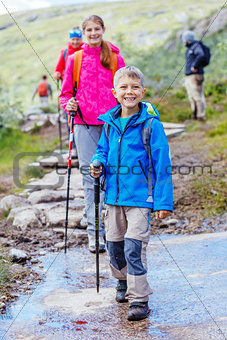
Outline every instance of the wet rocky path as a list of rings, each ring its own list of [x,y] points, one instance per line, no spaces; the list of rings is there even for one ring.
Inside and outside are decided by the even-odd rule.
[[[41,259],[47,276],[33,291],[32,296],[24,295],[15,303],[11,307],[7,314],[0,320],[1,326],[0,334],[1,339],[12,340],[29,340],[98,339],[163,339],[180,340],[184,339],[203,340],[213,339],[217,340],[227,339],[227,296],[226,292],[227,278],[227,232],[182,236],[151,236],[148,248],[149,281],[153,291],[149,302],[151,310],[149,319],[133,323],[126,320],[128,304],[117,304],[114,299],[115,293],[115,281],[109,275],[107,254],[100,254],[100,293],[96,294],[95,283],[95,256],[89,253],[85,245],[79,248],[69,249],[66,255],[62,252],[58,253],[49,253]]]

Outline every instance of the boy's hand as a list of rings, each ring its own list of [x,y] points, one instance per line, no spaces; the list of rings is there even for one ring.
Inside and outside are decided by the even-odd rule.
[[[89,170],[90,173],[92,177],[96,178],[100,177],[100,176],[102,173],[103,168],[102,164],[99,168],[96,168],[92,165],[94,164],[91,164]]]
[[[160,211],[155,211],[155,219],[159,219],[157,218],[163,219],[170,215],[171,212],[166,210],[158,210]]]
[[[76,101],[76,100],[73,96],[67,103],[67,104],[66,108],[68,112],[75,111],[75,113],[78,109],[78,101]]]

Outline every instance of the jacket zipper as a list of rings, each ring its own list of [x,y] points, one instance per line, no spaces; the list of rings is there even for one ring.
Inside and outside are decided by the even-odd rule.
[[[134,117],[128,121],[124,130],[122,134],[121,134],[120,130],[117,125],[113,122],[113,123],[117,128],[120,133],[119,132],[119,137],[118,144],[119,142],[118,149],[118,160],[117,177],[117,196],[116,200],[115,205],[118,203],[119,197],[119,172],[121,159],[120,158],[121,144],[122,138],[124,134],[131,125],[129,127],[129,124]]]
[[[119,141],[118,150],[118,161],[117,176],[117,196],[115,204],[116,205],[119,199],[119,177],[120,161],[120,153],[122,136],[123,136],[122,134],[120,137],[119,135],[119,139],[118,143]]]
[[[123,132],[119,137],[118,143],[119,141],[118,152],[118,161],[117,176],[117,196],[116,200],[115,205],[118,203],[119,197],[119,172],[121,159],[120,156],[121,148],[121,144],[122,138],[124,134],[127,130],[129,128],[128,123],[131,121],[129,121],[126,126]]]

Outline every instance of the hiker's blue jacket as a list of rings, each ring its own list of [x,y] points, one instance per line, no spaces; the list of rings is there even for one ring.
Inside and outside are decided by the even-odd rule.
[[[142,207],[150,208],[154,210],[167,210],[172,211],[173,204],[171,164],[169,148],[166,135],[157,110],[149,102],[140,102],[140,111],[132,116],[127,123],[122,133],[119,117],[121,112],[121,105],[116,106],[105,114],[98,117],[98,119],[110,125],[108,133],[108,138],[105,129],[105,124],[98,144],[95,156],[92,158],[92,162],[96,160],[100,161],[104,166],[106,172],[105,191],[105,203],[112,205]],[[144,146],[142,138],[142,129],[143,123],[153,117],[151,125],[151,134],[150,141],[152,161],[153,162],[152,181],[153,188],[152,190],[153,202],[147,202],[148,194],[149,158]]]

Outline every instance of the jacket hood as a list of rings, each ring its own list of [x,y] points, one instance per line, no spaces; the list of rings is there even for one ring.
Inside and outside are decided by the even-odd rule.
[[[77,48],[75,49],[70,42],[69,42],[67,46],[67,55],[69,56],[76,52],[77,51],[79,51],[80,50],[82,45],[84,44],[82,42],[81,45]],[[63,51],[64,54],[65,49],[61,50]]]
[[[120,50],[118,47],[109,42],[108,42],[110,46],[111,50],[117,54],[119,54]]]
[[[136,120],[133,120],[133,124],[136,124],[141,123],[146,120],[151,118],[152,117],[160,121],[160,118],[159,113],[152,103],[150,103],[145,101],[141,101],[139,104],[139,108],[140,108],[139,112],[135,114]],[[112,125],[114,120],[118,119],[121,113],[121,106],[119,103],[119,105],[106,112],[104,115],[100,115],[97,119],[104,122],[109,124]]]

